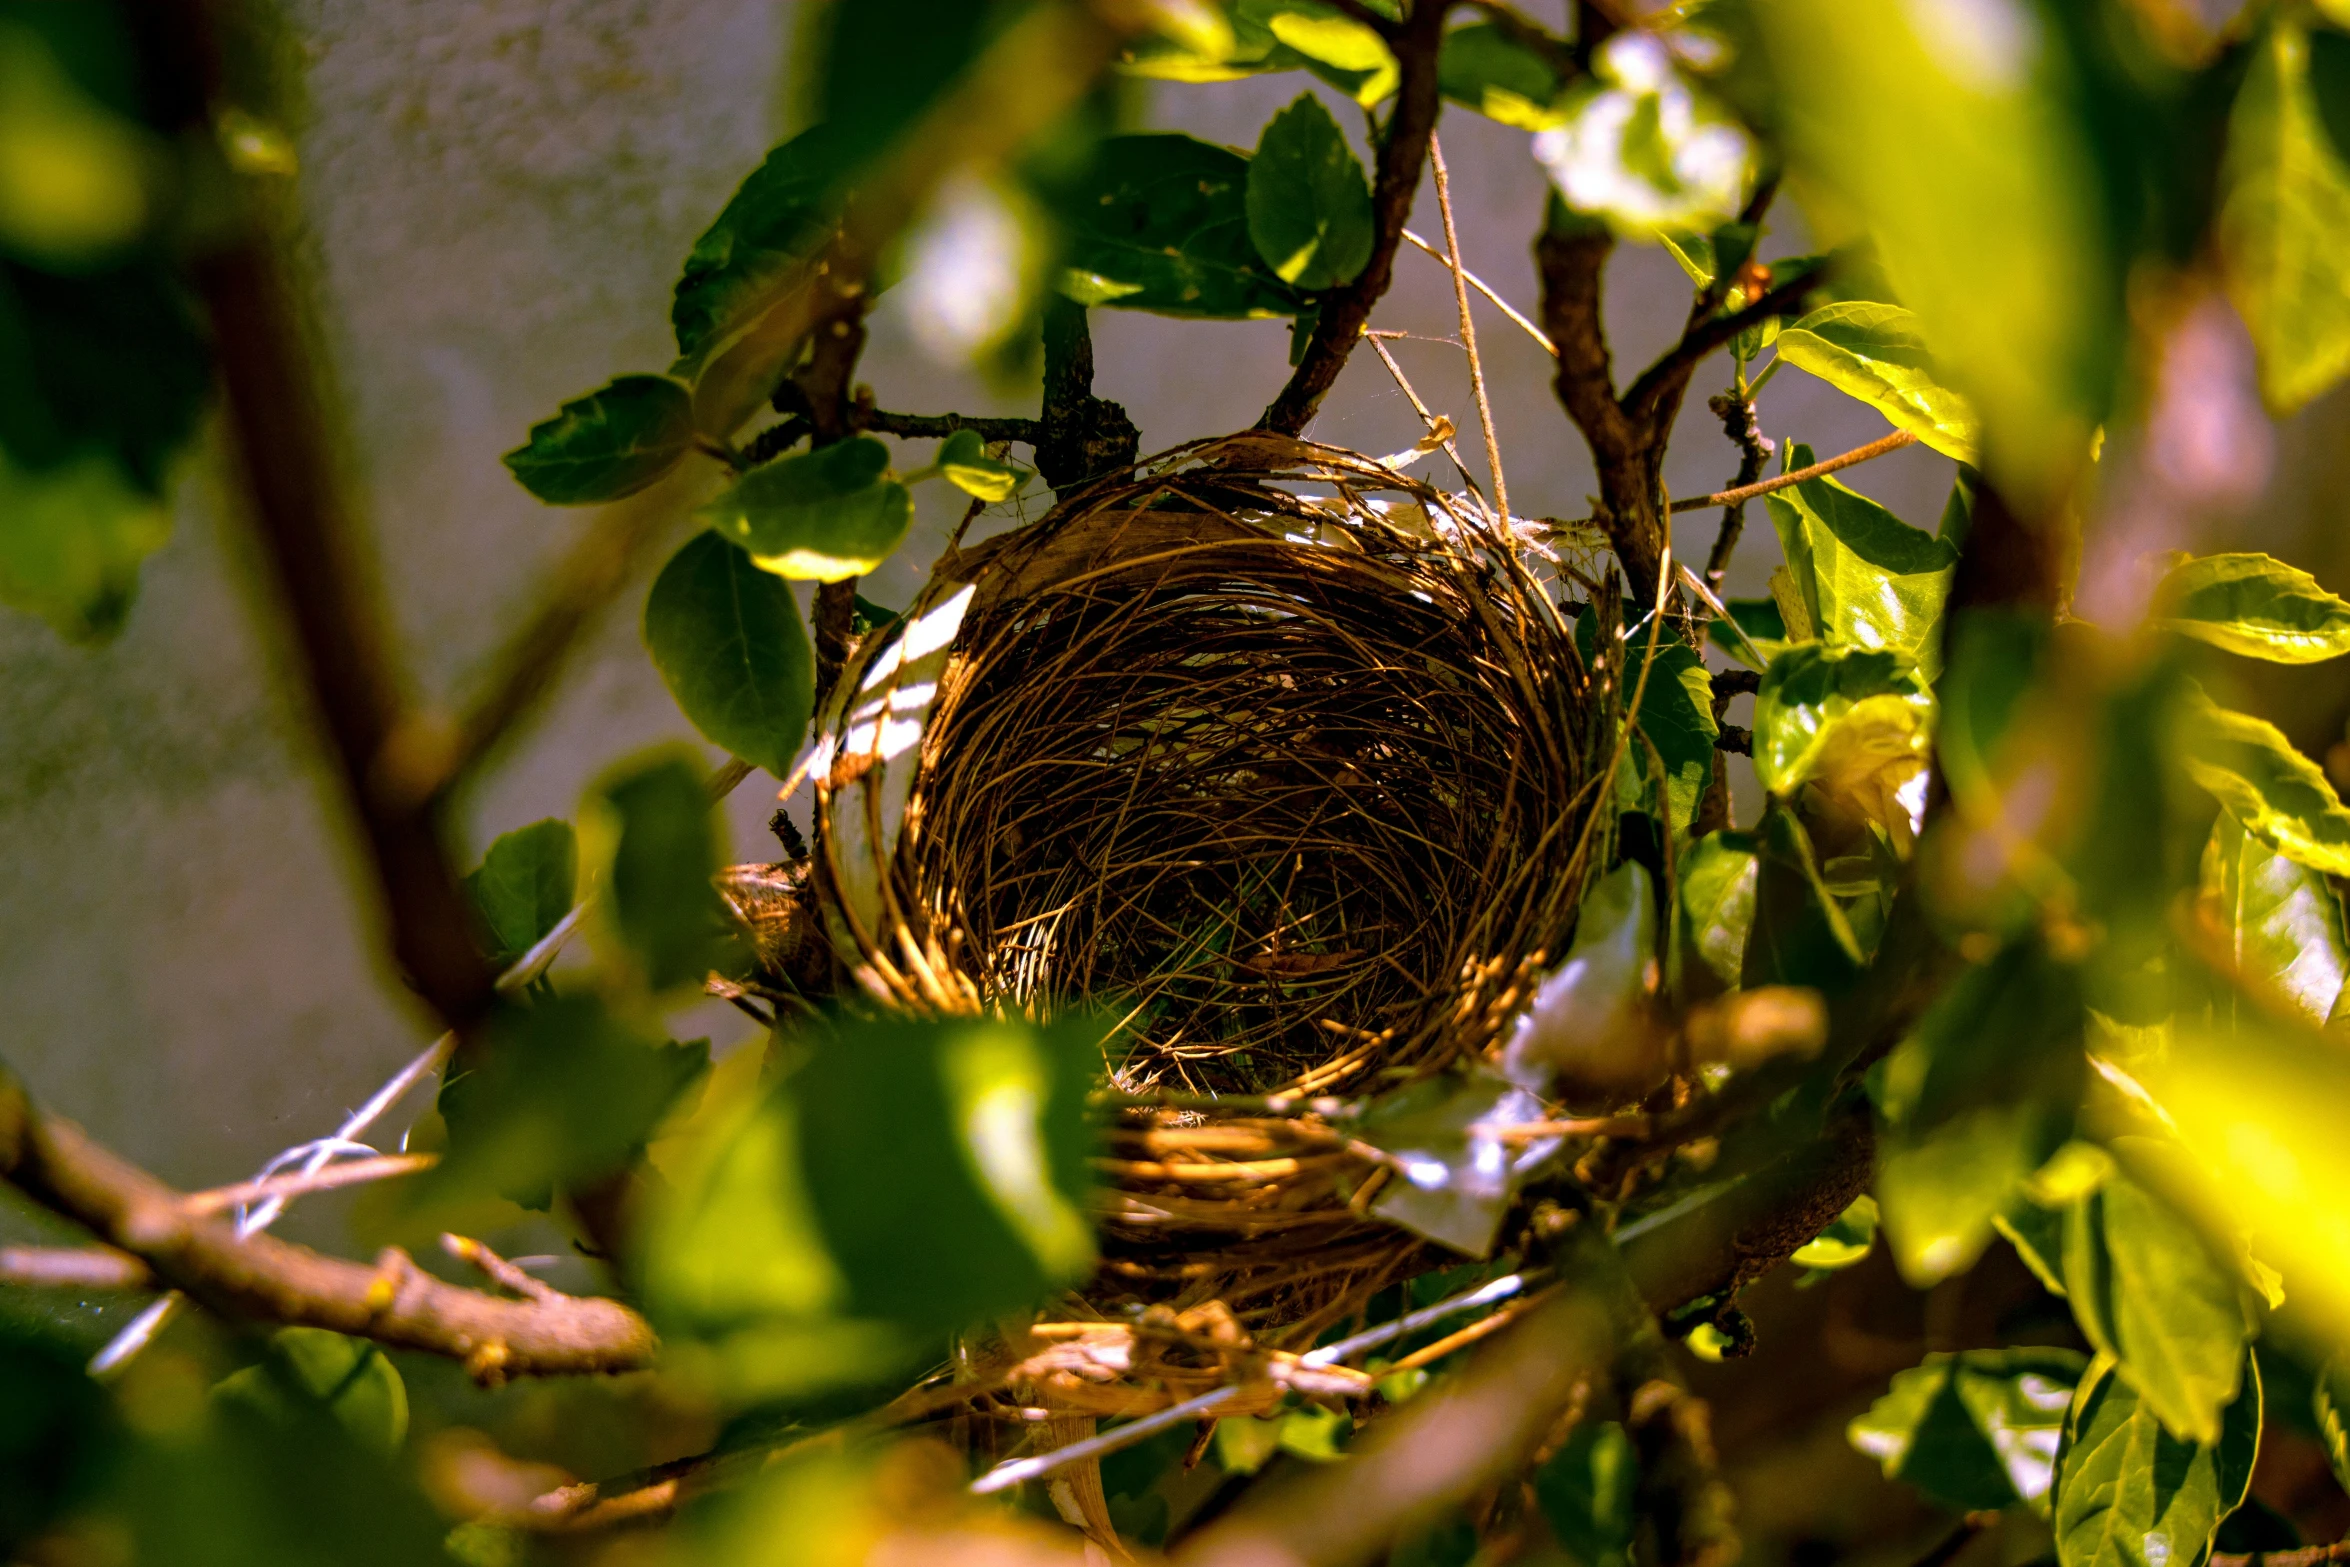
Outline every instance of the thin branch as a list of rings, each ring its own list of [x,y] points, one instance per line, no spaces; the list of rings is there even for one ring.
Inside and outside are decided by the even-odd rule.
[[[1461,457],[1453,437],[1454,427],[1449,417],[1434,414],[1419,396],[1382,340],[1385,334],[1366,333],[1365,338],[1420,417],[1430,436],[1436,438],[1461,475],[1470,492],[1483,504],[1485,499]]]
[[[1475,273],[1462,269],[1460,274],[1470,286],[1485,297],[1511,321],[1528,334],[1550,357],[1557,358],[1558,347],[1535,323],[1520,312]],[[1403,232],[1403,238],[1429,256],[1451,266],[1446,254],[1407,227]]]
[[[1717,506],[1732,506],[1831,473],[1860,464],[1917,443],[1919,438],[1908,430],[1898,430],[1861,447],[1773,478],[1707,496],[1688,498],[1673,502],[1670,509],[1674,513]]]
[[[1509,522],[1510,510],[1497,436],[1485,378],[1478,349],[1449,190],[1448,174],[1439,140],[1432,132],[1429,139],[1429,155],[1447,249],[1445,259],[1453,281],[1463,349],[1469,366],[1474,397],[1480,419],[1496,506],[1505,531]]]
[[[943,438],[963,429],[976,430],[985,441],[1017,442],[1034,446],[1044,437],[1044,426],[1040,420],[1017,417],[973,417],[952,413],[930,416],[895,413],[877,409],[860,411],[856,421],[863,430],[914,439]]]
[[[1445,0],[1419,0],[1391,41],[1401,71],[1398,91],[1380,147],[1373,191],[1374,241],[1372,253],[1354,280],[1326,295],[1305,353],[1286,385],[1258,421],[1257,427],[1293,436],[1302,433],[1343,368],[1374,307],[1390,286],[1396,249],[1406,224],[1441,104],[1437,75],[1437,59],[1448,5]]]
[[[101,1247],[0,1247],[0,1284],[102,1291],[128,1291],[152,1288],[153,1274],[143,1261],[122,1251]]]
[[[190,1214],[214,1215],[247,1204],[366,1184],[428,1169],[437,1163],[437,1155],[420,1153],[379,1156],[328,1164],[317,1170],[278,1175],[192,1193],[183,1200]]]
[[[445,1232],[439,1237],[443,1250],[455,1259],[473,1266],[494,1283],[523,1298],[543,1302],[565,1301],[573,1299],[504,1258],[484,1244],[471,1238]]]
[[[1622,398],[1622,408],[1633,421],[1644,424],[1653,422],[1659,410],[1672,400],[1704,356],[1725,345],[1742,332],[1782,314],[1825,280],[1830,264],[1823,260],[1784,282],[1777,282],[1756,300],[1728,315],[1715,315],[1692,325],[1678,342],[1637,378]]]
[[[2326,1545],[2287,1550],[2244,1553],[2216,1553],[2209,1558],[2209,1567],[2328,1567],[2335,1563],[2350,1562],[2350,1540]]]
[[[1730,392],[1710,398],[1708,406],[1721,419],[1725,433],[1741,455],[1731,494],[1757,481],[1775,447],[1760,431],[1753,397]],[[1718,593],[1743,530],[1745,514],[1742,498],[1723,503],[1723,512],[1714,545],[1708,555],[1704,573],[1707,581]]]
[[[0,1080],[0,1174],[36,1201],[147,1264],[157,1278],[229,1313],[280,1324],[313,1326],[460,1360],[478,1380],[493,1383],[512,1376],[624,1371],[649,1365],[657,1343],[645,1321],[619,1302],[590,1298],[508,1301],[446,1283],[423,1272],[398,1248],[386,1248],[373,1267],[337,1259],[261,1234],[244,1237],[222,1220],[188,1212],[186,1196],[101,1147],[69,1122],[41,1111],[12,1079]]]

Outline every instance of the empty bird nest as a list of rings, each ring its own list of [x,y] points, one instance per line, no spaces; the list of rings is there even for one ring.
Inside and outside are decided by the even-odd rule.
[[[948,554],[893,634],[867,638],[824,718],[816,771],[815,888],[837,950],[873,1000],[915,1013],[1097,1019],[1112,1123],[1102,1271],[1084,1297],[1095,1311],[1144,1304],[1182,1315],[1216,1303],[1262,1353],[1301,1348],[1384,1286],[1438,1262],[1420,1238],[1370,1215],[1382,1166],[1306,1101],[1381,1093],[1486,1052],[1572,931],[1610,739],[1569,619],[1486,513],[1351,452],[1255,433],[1182,447],[1075,493],[1040,521]]]

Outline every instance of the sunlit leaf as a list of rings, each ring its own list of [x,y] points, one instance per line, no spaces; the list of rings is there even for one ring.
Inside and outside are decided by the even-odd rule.
[[[937,459],[938,466],[948,480],[965,493],[977,499],[992,503],[1007,500],[1016,492],[1024,477],[1023,471],[987,454],[984,441],[977,431],[966,428],[957,430],[942,443]]]
[[[660,480],[694,445],[691,395],[683,384],[664,376],[627,375],[582,398],[563,404],[555,417],[533,427],[526,445],[505,455],[504,462],[528,491],[549,504],[574,505],[608,501],[634,493]]]
[[[1942,610],[1958,555],[1952,546],[1905,523],[1883,507],[1827,475],[1766,496],[1766,505],[1782,544],[1791,581],[1802,598],[1813,634],[1833,645],[1890,649],[1915,661],[1929,682],[1940,667]],[[1811,447],[1790,442],[1786,460],[1791,471],[1813,461]]]
[[[864,436],[786,457],[751,471],[696,515],[724,538],[742,547],[762,569],[787,577],[834,581],[867,573],[890,555],[904,539],[912,518],[912,499],[904,485],[887,477],[889,448],[876,438]]]
[[[2350,1489],[2350,1418],[2350,1368],[2339,1357],[2326,1361],[2313,1379],[2311,1412],[2330,1466],[2339,1484]]]
[[[736,756],[779,776],[787,772],[806,731],[814,697],[814,656],[792,591],[779,576],[759,568],[743,550],[713,531],[703,531],[681,548],[656,579],[643,616],[643,637],[654,664],[682,711],[704,737]]]
[[[1598,216],[1626,232],[1645,237],[1661,231],[1708,228],[1736,217],[1745,192],[1752,148],[1744,131],[1685,82],[1660,38],[1644,30],[1615,32],[1595,53],[1596,79],[1579,85],[1559,106],[1558,123],[1536,135],[1535,154],[1569,208]]]
[[[1755,917],[1755,895],[1759,863],[1751,833],[1721,831],[1696,840],[1684,851],[1679,870],[1679,913],[1684,972],[1693,961],[1708,971],[1715,985],[1726,990],[1738,986],[1745,949]]]
[[[2198,691],[2188,698],[2182,724],[2186,769],[2195,782],[2220,800],[2247,830],[2298,863],[2334,875],[2350,875],[2350,816],[2320,766],[2296,750],[2277,727],[2251,715],[2220,708]]]
[[[707,1069],[707,1043],[679,1044],[641,1033],[589,996],[565,996],[503,1009],[492,1022],[477,1065],[453,1067],[438,1100],[451,1142],[442,1162],[411,1184],[419,1209],[464,1193],[493,1191],[527,1207],[546,1208],[557,1188],[616,1170],[641,1148],[678,1097]]]
[[[1626,678],[1628,693],[1644,660],[1649,670],[1635,718],[1637,737],[1627,748],[1627,775],[1645,783],[1650,770],[1649,746],[1664,770],[1668,829],[1676,835],[1686,831],[1710,782],[1718,727],[1712,715],[1710,674],[1697,650],[1678,642],[1663,639],[1650,660],[1644,643],[1637,640]],[[1656,808],[1645,786],[1634,793],[1630,808]]]
[[[1759,673],[1785,646],[1789,638],[1785,618],[1775,599],[1729,599],[1724,606],[1730,613],[1727,619],[1717,618],[1708,623],[1708,642],[1739,663]]]
[[[2235,1273],[2215,1260],[2193,1227],[2138,1184],[2118,1175],[2067,1210],[2062,1269],[2075,1315],[2093,1346],[2117,1360],[2122,1374],[2163,1427],[2188,1440],[2208,1443],[2218,1440],[2222,1410],[2236,1398],[2250,1334]]]
[[[1311,293],[1351,281],[1369,259],[1374,239],[1369,185],[1360,164],[1326,109],[1312,94],[1302,94],[1269,121],[1246,171],[1245,202],[1249,233],[1259,255],[1281,279]]]
[[[1774,342],[1779,357],[1876,409],[1893,424],[1918,436],[1926,445],[1963,462],[1974,462],[1980,436],[1976,419],[1964,399],[1938,382],[1932,358],[1910,310],[1883,303],[1846,302],[1827,305],[1782,328]]]
[[[1889,799],[1914,773],[1930,749],[1935,707],[1922,679],[1909,660],[1893,652],[1804,643],[1792,646],[1770,663],[1755,699],[1753,757],[1756,776],[1771,793],[1785,796],[1816,780],[1833,793],[1860,792]]]
[[[1874,1197],[1863,1194],[1814,1238],[1791,1254],[1789,1261],[1803,1267],[1833,1271],[1854,1266],[1866,1258],[1873,1247],[1878,1229],[1879,1209]]]
[[[2310,73],[2311,31],[2301,16],[2286,9],[2271,15],[2252,48],[2250,64],[2229,120],[2217,229],[2232,296],[2259,350],[2262,390],[2274,410],[2292,411],[2334,384],[2350,366],[2350,294],[2343,289],[2345,249],[2350,246],[2350,160],[2326,132]]]
[[[2322,588],[2310,574],[2261,553],[2230,553],[2183,560],[2168,573],[2156,593],[2159,625],[2244,656],[2288,664],[2316,663],[2350,653],[2350,603]]]
[[[0,249],[61,271],[80,271],[119,253],[142,234],[155,212],[148,187],[150,168],[160,152],[145,128],[90,95],[72,78],[39,32],[13,23],[0,28]]]
[[[504,834],[492,843],[480,867],[465,878],[466,893],[488,937],[484,948],[494,967],[503,968],[513,963],[555,928],[576,901],[577,851],[574,831],[568,823],[550,818]]]
[[[722,862],[719,819],[692,758],[669,749],[623,765],[598,786],[582,819],[591,827],[589,861],[604,868],[606,894],[602,907],[608,926],[633,956],[643,983],[656,992],[699,982],[731,957],[729,927],[712,880]]]
[[[324,1410],[360,1447],[388,1456],[398,1451],[407,1434],[409,1409],[405,1385],[398,1371],[377,1345],[320,1328],[283,1328],[271,1336],[264,1360],[225,1377],[213,1390],[213,1397],[242,1406],[278,1423],[292,1424],[297,1406],[308,1404]]]
[[[1634,1506],[1641,1471],[1637,1452],[1621,1424],[1587,1419],[1577,1423],[1559,1451],[1534,1474],[1535,1494],[1555,1539],[1584,1567],[1629,1567],[1638,1519]]]
[[[1887,1477],[1914,1485],[1936,1503],[1959,1511],[1996,1510],[2023,1503],[2044,1514],[2066,1413],[2087,1364],[2086,1357],[2062,1348],[2026,1348],[1929,1355],[1919,1367],[1895,1375],[1890,1390],[1847,1429],[1852,1447],[1882,1464]]]
[[[1439,56],[1439,87],[1444,96],[1505,125],[1530,131],[1545,130],[1561,122],[1557,105],[1567,83],[1556,62],[1521,41],[1508,28],[1487,21],[1456,28],[1445,34]]]
[[[1249,160],[1230,150],[1178,134],[1146,134],[1109,138],[1100,145],[1092,171],[1072,195],[1065,216],[1071,230],[1063,291],[1080,301],[1180,316],[1243,318],[1293,314],[1302,302],[1298,291],[1275,275],[1252,243],[1246,199]]]
[[[2316,1024],[2326,1023],[2350,976],[2350,945],[2346,945],[2340,901],[2324,876],[2283,856],[2244,831],[2234,816],[2223,808],[2204,852],[2201,871],[2201,907],[2211,928],[2221,937],[2234,968],[2254,984],[2294,1003]]]
[[[2082,1380],[2067,1417],[2051,1501],[2059,1567],[2199,1567],[2209,1556],[2219,1524],[2247,1495],[2259,1439],[2262,1400],[2256,1375],[2246,1375],[2244,1393],[2230,1406],[2212,1445],[2190,1442],[2166,1431],[2107,1357],[2099,1357]]]
[[[1282,0],[1258,8],[1274,38],[1305,61],[1307,68],[1369,107],[1382,101],[1394,93],[1401,71],[1385,41],[1369,25],[1330,6],[1296,0]]]
[[[1018,1021],[889,1022],[854,1025],[817,1042],[808,1060],[749,1114],[680,1159],[678,1189],[662,1222],[648,1228],[645,1297],[669,1332],[700,1342],[699,1357],[726,1397],[750,1400],[873,1381],[923,1356],[942,1333],[1027,1304],[1052,1288],[1081,1279],[1092,1263],[1092,1232],[1083,1212],[1090,1138],[1082,1102],[1102,1064],[1092,1030],[1073,1024],[1046,1031]]]

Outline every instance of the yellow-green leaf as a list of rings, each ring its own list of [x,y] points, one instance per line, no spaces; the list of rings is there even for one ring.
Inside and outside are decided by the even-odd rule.
[[[2350,653],[2350,603],[2322,588],[2310,574],[2262,553],[2227,553],[2183,560],[2166,575],[2156,594],[2160,626],[2241,655],[2286,664],[2316,663]]]
[[[2196,783],[2219,799],[2249,831],[2300,864],[2334,875],[2350,875],[2350,816],[2320,766],[2295,749],[2278,728],[2254,716],[2220,708],[2199,692],[2190,695],[2182,725],[2186,768]]]
[[[1934,449],[1963,462],[1975,462],[1980,440],[1979,424],[1964,398],[1940,383],[1914,314],[1898,305],[1863,302],[1830,303],[1781,329],[1775,343],[1779,357],[1880,411],[1895,427],[1909,431]]]

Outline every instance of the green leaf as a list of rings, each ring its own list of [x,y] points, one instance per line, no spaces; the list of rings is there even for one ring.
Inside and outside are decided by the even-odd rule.
[[[1975,462],[1981,430],[1966,400],[1937,381],[1934,363],[1913,313],[1896,305],[1868,302],[1845,302],[1827,305],[1782,328],[1775,342],[1779,357],[1878,410],[1899,429],[1910,431],[1928,446],[1962,462]]]
[[[607,866],[605,911],[611,927],[634,957],[642,980],[654,993],[702,982],[711,968],[724,965],[732,954],[724,908],[711,879],[721,866],[720,825],[694,759],[670,750],[624,766],[599,786],[584,819],[595,824],[596,859]]]
[[[2263,554],[2230,553],[2183,560],[2168,573],[2157,592],[2158,625],[2244,656],[2285,664],[2316,663],[2350,653],[2350,603],[2323,589],[2310,574]]]
[[[2208,927],[2216,931],[2235,970],[2259,989],[2289,1000],[2315,1024],[2325,1024],[2350,977],[2350,957],[2339,900],[2324,876],[2286,858],[2246,832],[2232,813],[2221,810],[2201,862],[2201,902]]]
[[[976,499],[992,503],[1008,500],[1018,489],[1025,476],[1019,468],[988,456],[983,439],[976,430],[958,428],[941,445],[936,463],[950,483]]]
[[[2208,1558],[2220,1523],[2247,1495],[2260,1433],[2261,1400],[2257,1374],[2246,1376],[2244,1394],[2230,1406],[2212,1444],[2193,1443],[2170,1433],[2148,1410],[2108,1357],[2099,1356],[2082,1380],[2067,1416],[2052,1499],[2058,1567],[2200,1567]]]
[[[1537,1500],[1557,1542],[1584,1567],[1629,1567],[1637,1522],[1635,1505],[1639,1476],[1638,1452],[1621,1424],[1587,1419],[1578,1422],[1560,1450],[1537,1471],[1533,1482]]]
[[[756,295],[785,268],[808,259],[821,247],[838,217],[845,140],[835,128],[820,124],[776,148],[742,185],[690,251],[675,291],[671,317],[681,358],[690,361],[718,334],[742,300]]]
[[[13,467],[36,477],[95,460],[110,460],[123,482],[152,501],[164,499],[174,463],[194,435],[213,383],[208,341],[183,276],[160,261],[142,260],[79,276],[63,276],[0,258],[0,449]]]
[[[1660,637],[1635,716],[1637,728],[1664,768],[1669,831],[1677,836],[1688,830],[1700,799],[1710,782],[1718,728],[1712,714],[1710,674],[1696,648]],[[1645,745],[1627,747],[1627,765],[1643,780],[1649,771]],[[1646,641],[1636,638],[1625,685],[1628,693],[1646,654]],[[1636,808],[1655,808],[1648,790],[1644,787],[1633,797]]]
[[[1789,795],[1808,782],[1821,780],[1836,788],[1863,787],[1907,766],[1912,772],[1930,748],[1935,706],[1916,668],[1898,653],[1804,643],[1790,647],[1770,663],[1755,699],[1753,761],[1758,780],[1774,795]]]
[[[1400,80],[1400,68],[1384,40],[1372,27],[1327,5],[1288,0],[1259,7],[1272,34],[1317,76],[1346,92],[1366,108],[1391,96]]]
[[[2219,1440],[2222,1412],[2237,1396],[2252,1332],[2240,1294],[2242,1286],[2236,1272],[2215,1260],[2192,1225],[2136,1183],[2117,1175],[2067,1210],[2062,1261],[2067,1292],[2086,1337],[2101,1353],[2113,1358],[2148,1412],[2179,1438],[2207,1444]]]
[[[2350,367],[2350,293],[2344,289],[2344,255],[2350,247],[2350,161],[2325,130],[2311,76],[2311,31],[2296,13],[2281,9],[2252,48],[2250,65],[2230,115],[2217,229],[2232,297],[2250,330],[2260,361],[2262,391],[2274,411],[2291,412],[2333,385]]]
[[[481,866],[465,878],[465,889],[487,937],[483,947],[494,968],[507,968],[554,929],[576,902],[577,850],[574,831],[567,822],[549,818],[502,835],[492,843]]]
[[[1249,161],[1235,152],[1174,133],[1111,137],[1102,143],[1092,172],[1073,194],[1064,215],[1070,230],[1063,291],[1078,301],[1173,315],[1235,319],[1295,314],[1304,297],[1263,262],[1251,240],[1246,197]]]
[[[1557,105],[1567,83],[1556,62],[1518,40],[1512,32],[1496,23],[1477,23],[1447,31],[1440,49],[1438,70],[1439,90],[1446,97],[1503,124],[1529,131],[1543,130],[1562,122]]]
[[[1310,293],[1350,282],[1370,259],[1374,240],[1370,191],[1366,176],[1335,121],[1312,93],[1304,93],[1269,120],[1247,169],[1244,201],[1250,237],[1258,253],[1280,279]]]
[[[557,1188],[593,1180],[625,1164],[641,1149],[674,1101],[707,1069],[707,1043],[677,1044],[639,1033],[590,996],[563,996],[503,1009],[494,1017],[477,1065],[452,1071],[437,1100],[450,1137],[444,1161],[412,1183],[412,1201],[420,1208],[486,1189],[530,1208],[547,1208]]]
[[[555,417],[532,428],[528,443],[503,458],[519,482],[539,499],[559,506],[613,501],[646,488],[665,476],[693,446],[692,396],[684,385],[665,376],[625,375],[585,397],[564,404]]]
[[[2043,1287],[2060,1298],[2067,1294],[2062,1272],[2065,1211],[2044,1207],[2026,1197],[2013,1202],[1994,1222],[1999,1234],[2008,1240],[2018,1256]]]
[[[904,485],[886,477],[890,455],[886,444],[868,435],[787,457],[753,470],[696,514],[703,522],[747,551],[760,568],[785,577],[837,581],[869,572],[897,548],[910,528],[913,500]]]
[[[1097,1030],[1080,1021],[1043,1029],[1015,1020],[887,1021],[856,1022],[819,1041],[803,1064],[734,1126],[712,1133],[686,1157],[662,1222],[647,1227],[644,1296],[683,1362],[704,1365],[720,1393],[739,1401],[792,1396],[883,1378],[931,1355],[944,1333],[1015,1310],[1086,1276],[1094,1257],[1086,1204],[1092,1139],[1083,1103],[1102,1067]]]
[[[1710,975],[1716,989],[1734,989],[1740,983],[1745,949],[1753,926],[1759,863],[1753,836],[1746,832],[1719,831],[1695,840],[1683,853],[1679,870],[1680,947],[1684,974],[1693,958]]]
[[[1890,1390],[1847,1428],[1854,1449],[1880,1462],[1887,1477],[1914,1485],[1935,1503],[1960,1511],[1993,1511],[2023,1503],[2044,1514],[2066,1414],[2088,1361],[2076,1352],[2059,1348],[2023,1348],[1929,1355],[1919,1367],[1895,1375]]]
[[[172,521],[167,507],[128,482],[113,459],[91,451],[72,462],[43,472],[27,472],[0,458],[0,603],[41,616],[65,639],[86,643],[101,641],[121,629],[134,598],[142,562],[169,539]]]
[[[1833,645],[1893,650],[1916,662],[1929,682],[1939,669],[1943,607],[1957,559],[1955,547],[1905,523],[1883,507],[1827,475],[1766,496],[1766,504],[1814,635]],[[1811,448],[1790,442],[1786,449],[1789,471],[1811,464]]]
[[[2250,832],[2300,864],[2334,875],[2350,875],[2350,816],[2319,765],[2297,751],[2278,728],[2254,716],[2219,708],[2200,692],[2190,693],[2181,724],[2185,767],[2194,782],[2217,798]]]
[[[2350,1370],[2339,1357],[2326,1361],[2313,1380],[2311,1413],[2331,1468],[2339,1484],[2350,1490],[2350,1419]]]
[[[779,777],[787,772],[807,729],[814,698],[814,656],[791,590],[777,575],[759,568],[744,551],[714,532],[704,531],[684,545],[657,577],[644,612],[643,636],[653,661],[681,710],[705,739]]]
[[[1879,1221],[1879,1207],[1874,1197],[1862,1194],[1814,1238],[1791,1254],[1789,1260],[1802,1267],[1833,1271],[1852,1267],[1864,1260],[1873,1248]]]
[[[1881,1084],[1878,1195],[1888,1242],[1906,1280],[1921,1288],[1966,1269],[1980,1254],[2016,1190],[2068,1137],[2084,1071],[2081,1041],[2085,1019],[2078,972],[2049,958],[2036,942],[2022,941],[1957,976],[1887,1059]]]
[[[363,1449],[389,1457],[399,1450],[407,1434],[409,1411],[404,1383],[397,1369],[375,1344],[322,1329],[290,1326],[272,1334],[265,1359],[230,1375],[215,1386],[212,1396],[282,1425],[295,1424],[295,1411],[304,1405],[321,1409]]]

